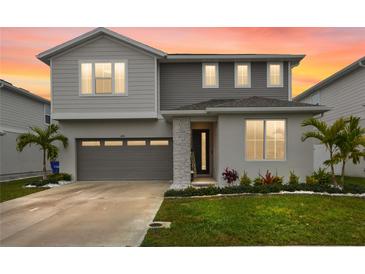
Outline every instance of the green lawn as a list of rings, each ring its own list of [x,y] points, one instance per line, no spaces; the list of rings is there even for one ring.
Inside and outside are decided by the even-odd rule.
[[[357,177],[345,177],[345,184],[350,184],[354,185],[365,186],[365,178]],[[337,178],[338,182],[340,182],[340,178],[338,175]]]
[[[31,182],[41,179],[41,177],[31,177],[33,178],[22,179],[5,182],[0,183],[0,202],[2,202],[20,197],[27,195],[44,190],[49,188],[42,187],[32,188],[24,188],[24,184],[25,185]]]
[[[365,199],[349,197],[335,197],[308,195],[266,195],[262,196],[251,196],[191,199],[187,198],[181,199],[165,199],[155,219],[157,221],[168,221],[172,222],[170,229],[149,229],[149,230],[141,246],[231,246],[272,245],[365,245]]]

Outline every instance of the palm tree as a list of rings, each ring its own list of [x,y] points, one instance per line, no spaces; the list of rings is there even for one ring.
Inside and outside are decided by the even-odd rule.
[[[33,144],[40,146],[43,153],[43,179],[46,179],[47,174],[46,173],[46,159],[53,159],[57,158],[59,150],[58,147],[52,144],[53,142],[58,141],[62,143],[65,149],[68,145],[68,139],[63,135],[58,133],[59,126],[55,124],[50,124],[47,128],[31,127],[32,132],[25,133],[18,136],[17,141],[17,150],[21,152],[27,145],[31,146]]]
[[[334,169],[334,166],[338,160],[333,157],[338,150],[336,143],[339,137],[339,133],[344,129],[345,125],[345,121],[341,118],[337,120],[330,126],[325,123],[325,122],[318,119],[312,117],[302,122],[303,127],[307,126],[311,126],[315,128],[315,131],[309,131],[304,133],[302,137],[302,142],[309,138],[313,138],[319,140],[321,144],[325,146],[329,152],[330,155],[329,160],[325,161],[325,164],[330,166],[333,184],[337,185]]]
[[[345,169],[346,161],[351,159],[354,164],[358,164],[363,156],[365,160],[365,128],[361,128],[359,124],[360,120],[360,117],[351,116],[345,120],[346,124],[343,130],[339,133],[339,137],[336,143],[338,148],[338,152],[334,156],[335,161],[342,162],[341,177],[341,183],[344,184]]]

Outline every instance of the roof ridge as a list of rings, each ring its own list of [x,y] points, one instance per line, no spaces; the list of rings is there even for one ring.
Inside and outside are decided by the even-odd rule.
[[[55,46],[36,55],[37,58],[47,64],[49,64],[49,58],[71,48],[72,48],[83,42],[98,36],[99,35],[107,35],[121,41],[132,45],[145,51],[162,57],[167,55],[167,53],[161,50],[148,45],[128,37],[119,33],[103,27],[98,27],[71,39],[65,42]]]

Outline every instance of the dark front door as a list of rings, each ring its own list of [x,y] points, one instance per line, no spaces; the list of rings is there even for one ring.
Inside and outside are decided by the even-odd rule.
[[[195,158],[195,162],[197,173],[198,174],[209,174],[209,130],[207,129],[193,129],[192,132],[192,147]]]

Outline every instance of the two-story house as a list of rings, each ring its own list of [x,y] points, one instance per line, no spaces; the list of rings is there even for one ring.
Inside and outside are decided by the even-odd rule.
[[[36,95],[22,88],[17,87],[6,81],[0,79],[0,180],[8,180],[14,178],[24,177],[41,174],[42,170],[42,153],[37,146],[28,146],[21,152],[16,151],[17,138],[20,134],[30,131],[29,127],[46,127],[50,122],[50,101]]]
[[[331,124],[341,117],[355,116],[360,118],[360,125],[365,128],[365,56],[364,56],[321,81],[312,87],[304,91],[293,99],[299,102],[324,105],[333,108],[319,117],[327,123]],[[322,144],[314,144],[314,168],[323,167],[323,162],[329,158],[329,153]],[[345,172],[347,176],[365,177],[365,161],[362,159],[359,164],[355,165],[350,161],[346,164],[346,168]],[[335,170],[337,174],[341,174],[341,164],[338,164]]]
[[[300,63],[304,55],[270,54],[168,54],[104,28],[98,28],[42,53],[36,56],[51,68],[51,118],[57,120],[63,133],[69,138],[70,146],[61,152],[60,165],[61,171],[71,173],[76,180],[173,180],[173,188],[182,188],[191,184],[191,169],[199,176],[211,177],[220,185],[224,184],[221,174],[225,167],[235,168],[240,172],[245,170],[254,178],[259,172],[265,173],[267,169],[282,176],[288,176],[291,169],[303,178],[312,172],[313,151],[311,142],[301,142],[303,129],[300,124],[304,119],[329,110],[325,107],[291,101],[292,69]]]

